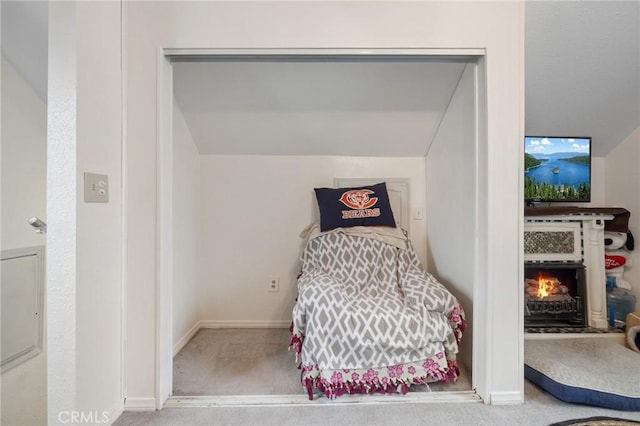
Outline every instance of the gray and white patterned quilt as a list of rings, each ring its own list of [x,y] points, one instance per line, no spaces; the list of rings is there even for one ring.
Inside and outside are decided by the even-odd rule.
[[[456,355],[458,351],[458,343],[465,326],[464,311],[456,298],[430,274],[425,272],[408,238],[406,250],[377,239],[351,235],[338,229],[310,238],[302,254],[302,273],[298,280],[298,298],[293,310],[292,344],[301,357],[302,379],[312,399],[311,386],[331,397],[347,392],[352,393],[405,391],[410,384],[439,380],[455,380],[457,373]]]

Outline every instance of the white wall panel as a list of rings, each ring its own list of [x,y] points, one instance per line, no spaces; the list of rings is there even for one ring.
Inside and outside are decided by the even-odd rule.
[[[201,312],[202,320],[269,321],[289,322],[296,293],[296,277],[300,271],[299,258],[303,243],[299,236],[300,232],[318,217],[313,187],[334,187],[334,177],[368,178],[372,177],[409,178],[411,194],[411,211],[425,208],[425,184],[424,157],[401,158],[305,156],[205,156],[201,160],[202,217],[201,234],[202,301]],[[420,258],[424,261],[426,245],[426,221],[412,219],[410,236]],[[280,292],[268,293],[269,276],[280,276]]]
[[[122,380],[122,319],[123,295],[122,291],[123,265],[122,107],[121,36],[121,6],[119,2],[78,2],[76,6],[77,44],[77,193],[77,244],[76,345],[77,353],[76,380],[77,392],[76,409],[86,413],[106,411],[111,420],[123,409]],[[83,172],[106,174],[109,180],[109,203],[88,203],[84,201]]]
[[[606,157],[597,157],[593,156],[591,160],[591,202],[587,205],[596,207],[605,206],[606,204]]]
[[[28,218],[36,216],[46,221],[46,159],[47,152],[46,139],[47,107],[45,101],[39,97],[24,79],[2,55],[2,145],[1,149],[2,167],[2,204],[2,250],[45,244],[45,235],[34,233],[34,228],[28,224]]]
[[[607,155],[606,160],[606,205],[613,207],[624,207],[631,212],[629,227],[635,238],[635,250],[631,253],[632,265],[630,269],[625,270],[625,278],[632,286],[633,292],[640,301],[640,180],[640,142],[640,127],[626,138]],[[638,303],[636,310],[640,307]]]
[[[173,292],[172,297],[173,343],[174,347],[199,320],[199,301],[201,297],[199,274],[200,270],[199,253],[199,244],[201,231],[200,216],[200,155],[195,145],[180,109],[176,106],[173,110],[173,254]]]
[[[461,359],[471,369],[473,328],[473,290],[478,278],[475,274],[476,250],[475,242],[477,225],[476,188],[476,169],[475,100],[475,85],[474,66],[470,65],[464,71],[426,159],[427,183],[427,226],[429,262],[431,272],[445,284],[459,299],[465,310],[469,327],[464,336],[461,347]]]
[[[62,411],[76,409],[77,383],[76,343],[77,337],[76,325],[77,267],[77,174],[76,71],[76,8],[74,2],[51,2],[49,9],[49,46],[47,136],[47,241],[46,264],[47,320],[47,424],[59,423],[58,414]]]

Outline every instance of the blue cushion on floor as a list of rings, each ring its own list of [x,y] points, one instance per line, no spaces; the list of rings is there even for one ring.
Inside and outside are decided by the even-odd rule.
[[[640,355],[623,346],[614,340],[605,338],[573,338],[575,339],[525,340],[525,377],[555,397],[565,402],[583,404],[627,411],[640,411]]]

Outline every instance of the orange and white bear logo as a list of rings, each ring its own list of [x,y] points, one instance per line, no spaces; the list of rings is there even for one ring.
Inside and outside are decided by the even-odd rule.
[[[359,189],[357,190],[351,190],[343,193],[339,200],[351,210],[342,210],[342,219],[348,219],[372,217],[376,217],[380,216],[380,208],[371,209],[378,201],[378,197],[370,197],[370,194],[374,194],[374,191],[367,189]]]

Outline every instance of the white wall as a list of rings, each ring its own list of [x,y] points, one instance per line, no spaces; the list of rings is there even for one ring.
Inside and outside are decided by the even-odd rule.
[[[569,206],[594,207],[602,207],[606,206],[606,191],[605,189],[606,185],[605,181],[606,171],[606,157],[594,157],[591,158],[591,201],[589,202],[575,203],[577,202],[554,203],[551,205],[560,206],[564,205]]]
[[[640,300],[640,169],[640,127],[633,132],[606,156],[606,205],[612,207],[623,207],[631,212],[629,227],[635,238],[636,245],[635,250],[631,253],[632,267],[625,271],[625,277],[632,285],[633,294]],[[636,305],[636,309],[640,308],[640,303]]]
[[[458,297],[467,315],[468,327],[462,341],[460,358],[468,368],[472,368],[473,310],[473,293],[477,278],[475,268],[477,258],[476,249],[476,199],[477,195],[476,184],[477,179],[475,121],[475,65],[467,65],[426,158],[427,184],[427,209],[426,213],[430,272],[440,280]]]
[[[41,234],[36,234],[27,221],[31,216],[37,216],[46,221],[46,135],[47,115],[46,104],[17,72],[9,62],[2,55],[1,84],[2,123],[1,130],[1,166],[2,198],[0,203],[1,207],[2,228],[0,248],[3,250],[42,245],[46,244],[46,237]],[[18,424],[41,425],[46,424],[46,333],[43,344],[43,352],[3,374],[0,380],[2,388],[1,415],[0,424]]]
[[[596,207],[606,206],[606,184],[605,180],[606,170],[606,157],[592,157],[591,162],[591,202],[585,205]]]
[[[173,261],[173,280],[172,310],[173,320],[173,342],[174,348],[183,339],[199,320],[200,300],[201,296],[199,274],[200,269],[199,254],[199,244],[202,227],[200,221],[200,156],[181,111],[174,102],[173,115]]]
[[[127,323],[127,404],[131,407],[154,408],[156,373],[156,307],[151,301],[156,300],[156,230],[157,196],[150,188],[156,188],[158,48],[395,48],[399,47],[452,48],[484,48],[491,53],[486,58],[486,133],[492,149],[485,156],[486,205],[492,210],[484,216],[482,248],[488,254],[484,277],[489,287],[482,289],[484,310],[487,314],[482,326],[492,330],[492,337],[480,355],[487,379],[479,383],[478,392],[484,398],[495,403],[517,402],[522,400],[522,335],[517,316],[510,310],[502,310],[505,300],[514,305],[521,302],[518,289],[512,284],[521,280],[521,253],[522,189],[520,185],[522,146],[512,142],[523,140],[523,52],[523,4],[515,2],[388,2],[126,2],[127,81],[128,103],[127,129],[128,183],[128,272],[127,317],[136,319]]]
[[[300,271],[299,257],[303,245],[298,233],[317,218],[314,187],[334,187],[333,177],[374,178],[409,178],[411,200],[410,212],[425,208],[425,180],[424,157],[381,158],[377,157],[291,156],[205,156],[201,160],[202,210],[202,239],[201,260],[203,279],[201,314],[203,320],[279,322],[288,326],[296,294],[296,277]],[[410,236],[421,259],[425,260],[426,229],[424,220],[414,220],[412,215]],[[269,277],[274,275],[280,277],[280,292],[267,293]]]
[[[118,2],[51,2],[50,19],[48,140],[47,212],[49,221],[47,253],[48,341],[48,425],[69,422],[70,411],[82,412],[93,423],[115,420],[123,409],[122,384],[123,325],[122,320],[123,297],[122,286],[123,271],[122,138],[121,10]],[[83,203],[83,175],[85,171],[107,174],[109,178],[109,203]]]
[[[108,412],[112,422],[123,408],[122,383],[122,299],[123,255],[122,127],[121,8],[119,2],[80,2],[76,5],[77,43],[77,268],[76,320],[77,334],[77,410]],[[85,203],[83,196],[83,172],[107,174],[109,179],[109,203]]]
[[[58,413],[76,408],[76,324],[77,206],[76,188],[77,184],[76,149],[76,10],[74,2],[51,2],[49,10],[48,108],[47,117],[47,219],[48,225],[46,258],[47,314],[47,410],[48,424],[59,424]]]
[[[34,215],[46,221],[46,119],[47,109],[46,104],[3,56],[2,61],[2,145],[1,149],[2,165],[2,246],[2,250],[32,246],[44,245],[46,241],[45,236],[34,232],[34,228],[28,224],[28,219]]]

